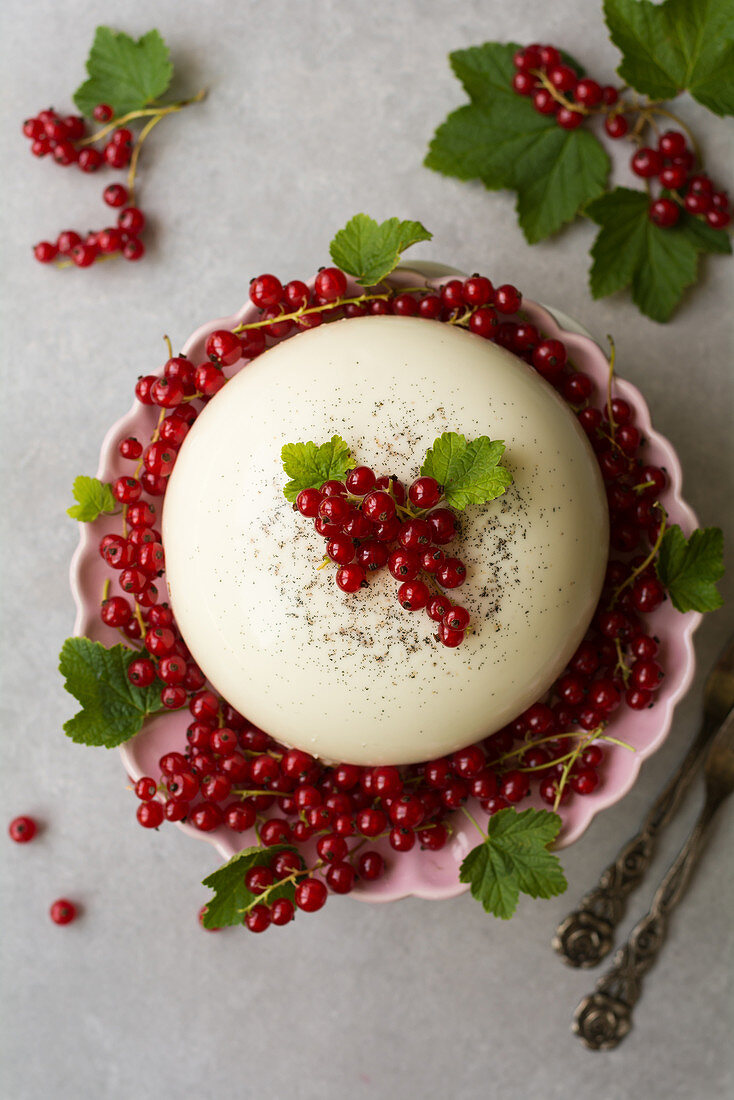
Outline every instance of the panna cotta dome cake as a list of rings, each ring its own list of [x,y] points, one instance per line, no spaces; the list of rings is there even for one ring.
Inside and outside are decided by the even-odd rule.
[[[374,765],[426,761],[470,744],[496,731],[541,697],[565,666],[585,633],[598,601],[608,557],[608,511],[598,464],[573,412],[536,372],[507,350],[452,325],[410,317],[372,316],[332,322],[281,342],[244,367],[202,411],[182,445],[166,491],[162,527],[170,600],[181,635],[211,684],[231,704],[282,744],[299,747],[325,760]],[[514,478],[507,492],[488,504],[461,512],[461,556],[468,570],[460,599],[471,613],[472,630],[457,650],[438,645],[426,616],[407,613],[395,600],[395,582],[384,570],[359,592],[348,596],[334,585],[332,563],[323,569],[323,540],[285,499],[281,449],[287,443],[343,437],[359,463],[407,481],[416,476],[427,450],[443,432],[460,432],[470,439],[486,434],[507,444],[503,462]]]

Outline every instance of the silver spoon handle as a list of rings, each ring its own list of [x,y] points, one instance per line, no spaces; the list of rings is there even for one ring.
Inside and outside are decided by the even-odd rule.
[[[620,1043],[632,1027],[632,1010],[642,992],[642,979],[656,961],[667,934],[670,915],[681,899],[705,844],[707,831],[722,799],[718,797],[708,797],[700,816],[689,837],[655,893],[648,913],[634,927],[627,941],[618,951],[609,970],[598,981],[594,992],[580,1002],[574,1015],[573,1030],[591,1050],[612,1049]]]
[[[645,876],[655,854],[659,835],[671,819],[691,782],[711,737],[712,725],[705,722],[681,764],[652,806],[638,831],[624,846],[615,859],[603,872],[595,887],[582,898],[577,908],[557,927],[552,946],[570,966],[587,968],[597,965],[613,948],[613,932],[624,916],[628,896]]]

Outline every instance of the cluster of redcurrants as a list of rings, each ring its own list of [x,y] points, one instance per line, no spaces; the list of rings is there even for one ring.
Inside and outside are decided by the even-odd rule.
[[[581,125],[585,116],[598,110],[606,111],[618,102],[619,94],[613,85],[601,85],[593,79],[580,77],[572,67],[564,62],[560,51],[555,46],[532,44],[515,53],[513,60],[516,71],[512,81],[512,87],[518,94],[531,97],[535,110],[544,115],[554,115],[558,125],[571,131]]]
[[[625,138],[629,131],[629,123],[625,112],[639,111],[638,107],[619,102],[619,91],[613,85],[601,85],[595,80],[579,76],[571,66],[563,62],[560,51],[552,46],[533,44],[515,52],[512,86],[518,94],[532,97],[533,106],[541,114],[554,115],[557,123],[565,129],[576,129],[590,114],[603,114],[606,133],[613,139]],[[650,201],[649,217],[656,225],[666,228],[677,224],[682,210],[705,219],[712,228],[723,229],[730,225],[729,200],[726,192],[716,190],[710,178],[702,171],[694,172],[696,159],[682,132],[669,130],[661,134],[656,148],[642,146],[631,157],[632,172],[644,179],[658,178],[663,189],[668,192]]]
[[[373,470],[365,466],[359,466],[349,471],[344,481],[328,480],[318,488],[306,488],[297,495],[296,508],[305,517],[313,519],[315,530],[326,539],[326,556],[338,566],[334,581],[344,593],[353,593],[368,585],[367,577],[387,566],[391,575],[400,583],[397,592],[398,602],[408,611],[426,610],[429,619],[438,624],[437,640],[451,649],[461,644],[470,621],[469,611],[453,604],[443,592],[432,592],[430,584],[433,579],[443,589],[453,590],[461,586],[466,578],[466,568],[459,558],[446,556],[442,548],[457,536],[455,513],[445,507],[438,507],[442,497],[442,489],[433,477],[419,477],[410,485],[406,499],[405,489],[395,476],[377,478]]]
[[[80,116],[59,117],[53,110],[45,110],[23,123],[23,132],[31,142],[31,153],[40,158],[50,153],[55,161],[63,166],[75,164],[84,172],[94,172],[104,165],[121,170],[129,165],[133,150],[133,133],[125,127],[115,128],[101,150],[88,143],[85,120]],[[40,263],[51,263],[59,259],[68,261],[78,267],[90,267],[98,257],[120,254],[129,261],[138,261],[144,254],[144,246],[139,237],[145,225],[144,214],[135,206],[126,206],[129,197],[127,189],[121,185],[110,185],[102,192],[105,203],[113,208],[127,207],[118,214],[116,226],[81,234],[73,230],[64,230],[55,241],[42,241],[34,246],[34,256]],[[94,119],[105,124],[114,116],[108,104],[101,104],[94,108]]]
[[[724,229],[730,224],[729,199],[726,192],[715,190],[713,182],[706,173],[699,171],[694,172],[695,156],[688,146],[684,134],[679,131],[668,130],[660,135],[656,148],[644,146],[638,149],[631,158],[631,169],[639,177],[648,180],[657,179],[662,188],[669,193],[652,200],[650,206],[650,219],[659,226],[665,228],[676,225],[683,210],[692,215],[703,217],[713,229]]]

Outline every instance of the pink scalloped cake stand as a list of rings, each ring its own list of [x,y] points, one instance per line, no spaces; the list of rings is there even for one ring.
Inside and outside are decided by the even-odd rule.
[[[643,761],[658,749],[670,731],[674,707],[691,683],[694,671],[693,634],[702,617],[697,613],[679,614],[668,600],[647,619],[650,631],[662,640],[666,675],[652,708],[640,712],[625,708],[614,715],[612,734],[634,747],[634,752],[615,747],[607,753],[600,785],[592,795],[574,798],[560,811],[564,821],[557,846],[565,847],[579,839],[597,813],[619,801],[633,786]],[[461,814],[456,814],[451,841],[439,852],[422,851],[418,848],[390,859],[387,875],[367,887],[357,886],[353,895],[367,902],[389,902],[411,895],[431,900],[453,897],[468,889],[458,881],[458,866],[477,839],[473,828]],[[98,611],[107,569],[97,550],[101,536],[116,529],[114,518],[102,517],[92,524],[82,524],[80,542],[71,564],[71,585],[77,609],[74,632],[111,646],[120,640],[117,632],[101,623]],[[615,393],[630,402],[644,439],[645,462],[665,468],[669,483],[662,499],[672,523],[678,523],[687,535],[696,527],[696,517],[682,496],[682,471],[672,444],[653,429],[647,404],[635,386],[616,377]],[[156,774],[160,755],[183,746],[189,711],[164,713],[149,720],[142,731],[120,749],[124,770],[132,780]],[[546,336],[563,339],[575,364],[589,374],[601,393],[607,387],[608,363],[600,347],[563,314],[525,300],[522,308]],[[117,450],[120,440],[132,434],[145,439],[153,430],[157,411],[135,402],[131,410],[109,429],[101,449],[98,477],[107,482],[130,471]],[[212,320],[195,331],[182,350],[195,362],[204,360],[204,344],[209,332],[256,319],[257,310],[248,302],[234,316]],[[252,833],[236,834],[225,828],[205,834],[182,822],[176,826],[191,837],[211,843],[225,860],[255,841]],[[450,274],[461,274],[455,269],[428,263],[397,271],[390,280],[402,286],[416,285],[416,280],[437,287]],[[522,805],[544,806],[536,795]]]

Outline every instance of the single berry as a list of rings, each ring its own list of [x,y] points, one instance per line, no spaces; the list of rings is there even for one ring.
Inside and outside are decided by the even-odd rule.
[[[77,917],[77,908],[72,902],[64,898],[62,898],[55,901],[50,908],[50,916],[53,922],[59,925],[65,925],[70,923]]]
[[[629,128],[627,120],[623,114],[617,113],[606,117],[604,123],[605,129],[609,137],[616,140],[624,137],[627,133]]]
[[[441,488],[435,478],[432,477],[422,476],[412,483],[408,491],[408,496],[411,503],[415,507],[421,510],[429,509],[435,507],[439,502],[442,495]]]
[[[556,113],[556,121],[558,125],[567,130],[573,130],[579,127],[582,123],[584,119],[584,115],[579,111],[570,109],[562,105]]]
[[[495,306],[498,312],[505,314],[514,314],[519,310],[522,302],[522,297],[517,288],[510,284],[503,284],[496,289],[495,296]]]
[[[589,109],[597,106],[602,103],[603,97],[602,87],[597,82],[592,79],[586,78],[582,78],[576,85],[574,92],[574,98],[576,102],[582,104]]]
[[[26,843],[32,840],[36,834],[37,830],[37,826],[35,820],[28,816],[20,816],[13,819],[9,824],[8,831],[11,839],[17,843]]]
[[[655,200],[650,204],[649,211],[649,217],[652,222],[662,228],[672,227],[678,222],[680,215],[681,209],[677,203],[670,199],[666,198],[660,198]]]
[[[112,108],[109,104],[103,103],[99,103],[93,109],[93,116],[96,121],[104,123],[110,121],[112,118],[114,113]]]
[[[328,892],[326,886],[322,881],[309,877],[301,880],[295,888],[295,900],[297,907],[306,912],[313,912],[322,908],[326,901]]]
[[[642,147],[635,152],[632,157],[630,162],[632,171],[641,178],[651,178],[657,176],[663,167],[663,159],[658,151],[648,147]]]
[[[127,189],[121,184],[115,183],[107,186],[103,192],[103,199],[106,204],[114,208],[118,208],[123,206],[127,203],[129,196]]]

